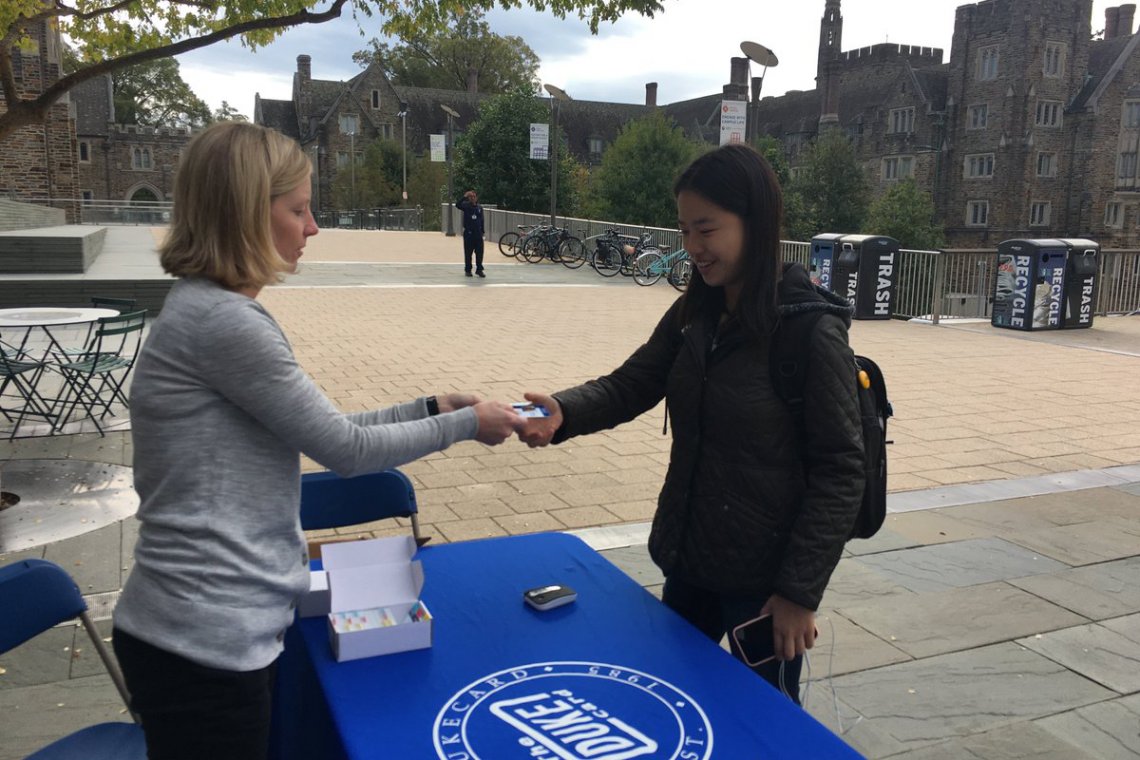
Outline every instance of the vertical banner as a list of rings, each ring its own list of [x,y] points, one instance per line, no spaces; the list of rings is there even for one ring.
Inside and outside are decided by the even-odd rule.
[[[730,143],[743,143],[745,139],[745,132],[747,117],[747,101],[722,101],[721,116],[720,146]]]
[[[544,123],[532,123],[530,126],[530,159],[544,160],[548,159],[549,151],[549,125]]]
[[[432,134],[430,137],[430,150],[432,162],[446,162],[446,148],[445,135],[438,135]]]

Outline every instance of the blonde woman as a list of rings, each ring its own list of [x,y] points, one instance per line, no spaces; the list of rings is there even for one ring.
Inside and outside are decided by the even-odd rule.
[[[138,358],[132,389],[134,476],[140,500],[136,562],[114,615],[114,645],[146,735],[150,760],[179,758],[252,760],[266,757],[274,667],[297,600],[309,589],[308,557],[299,521],[300,453],[346,477],[394,467],[470,438],[496,445],[525,426],[511,407],[459,393],[417,399],[388,409],[342,415],[300,368],[279,325],[256,299],[261,290],[295,269],[309,237],[319,232],[310,211],[310,164],[295,142],[274,131],[244,123],[225,123],[202,132],[190,143],[178,173],[171,230],[160,251],[163,269],[178,278]]]

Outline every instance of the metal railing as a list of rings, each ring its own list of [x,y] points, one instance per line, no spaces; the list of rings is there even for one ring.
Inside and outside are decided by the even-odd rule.
[[[318,227],[325,229],[388,230],[422,231],[424,223],[424,213],[422,207],[405,207],[319,212],[314,214]]]

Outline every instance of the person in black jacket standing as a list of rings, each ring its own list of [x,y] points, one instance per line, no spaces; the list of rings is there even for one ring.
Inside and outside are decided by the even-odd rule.
[[[779,184],[768,163],[751,147],[730,144],[701,156],[681,174],[674,187],[682,236],[696,271],[686,293],[667,311],[647,342],[610,375],[555,394],[525,394],[528,400],[546,405],[550,418],[530,421],[520,437],[533,448],[614,427],[655,407],[664,398],[673,433],[670,461],[649,540],[649,553],[667,576],[662,600],[716,642],[740,623],[771,613],[777,660],[753,669],[797,703],[801,658],[816,640],[815,614],[860,508],[864,484],[862,441],[853,354],[846,339],[852,307],[840,297],[813,286],[803,266],[780,264],[781,199]],[[774,388],[768,358],[781,321],[807,311],[823,311],[811,334],[802,430]],[[730,635],[733,653],[742,656]]]
[[[485,277],[483,262],[484,252],[484,215],[482,206],[477,203],[477,195],[474,190],[469,190],[457,201],[456,206],[461,212],[463,216],[463,234],[465,273],[468,277],[472,276],[472,255],[474,251],[476,261],[475,274],[479,277]]]

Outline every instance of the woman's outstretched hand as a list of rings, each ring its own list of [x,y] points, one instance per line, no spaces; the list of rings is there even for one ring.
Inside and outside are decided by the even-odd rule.
[[[527,393],[523,395],[527,401],[544,406],[551,415],[545,418],[527,418],[524,430],[519,433],[519,438],[531,448],[543,447],[549,444],[556,433],[563,423],[563,417],[560,405],[556,399],[549,395],[533,393]]]
[[[522,416],[509,405],[498,402],[487,401],[478,403],[473,406],[478,419],[478,431],[475,439],[482,443],[490,445],[498,445],[515,433],[522,434],[526,426],[526,422]]]

